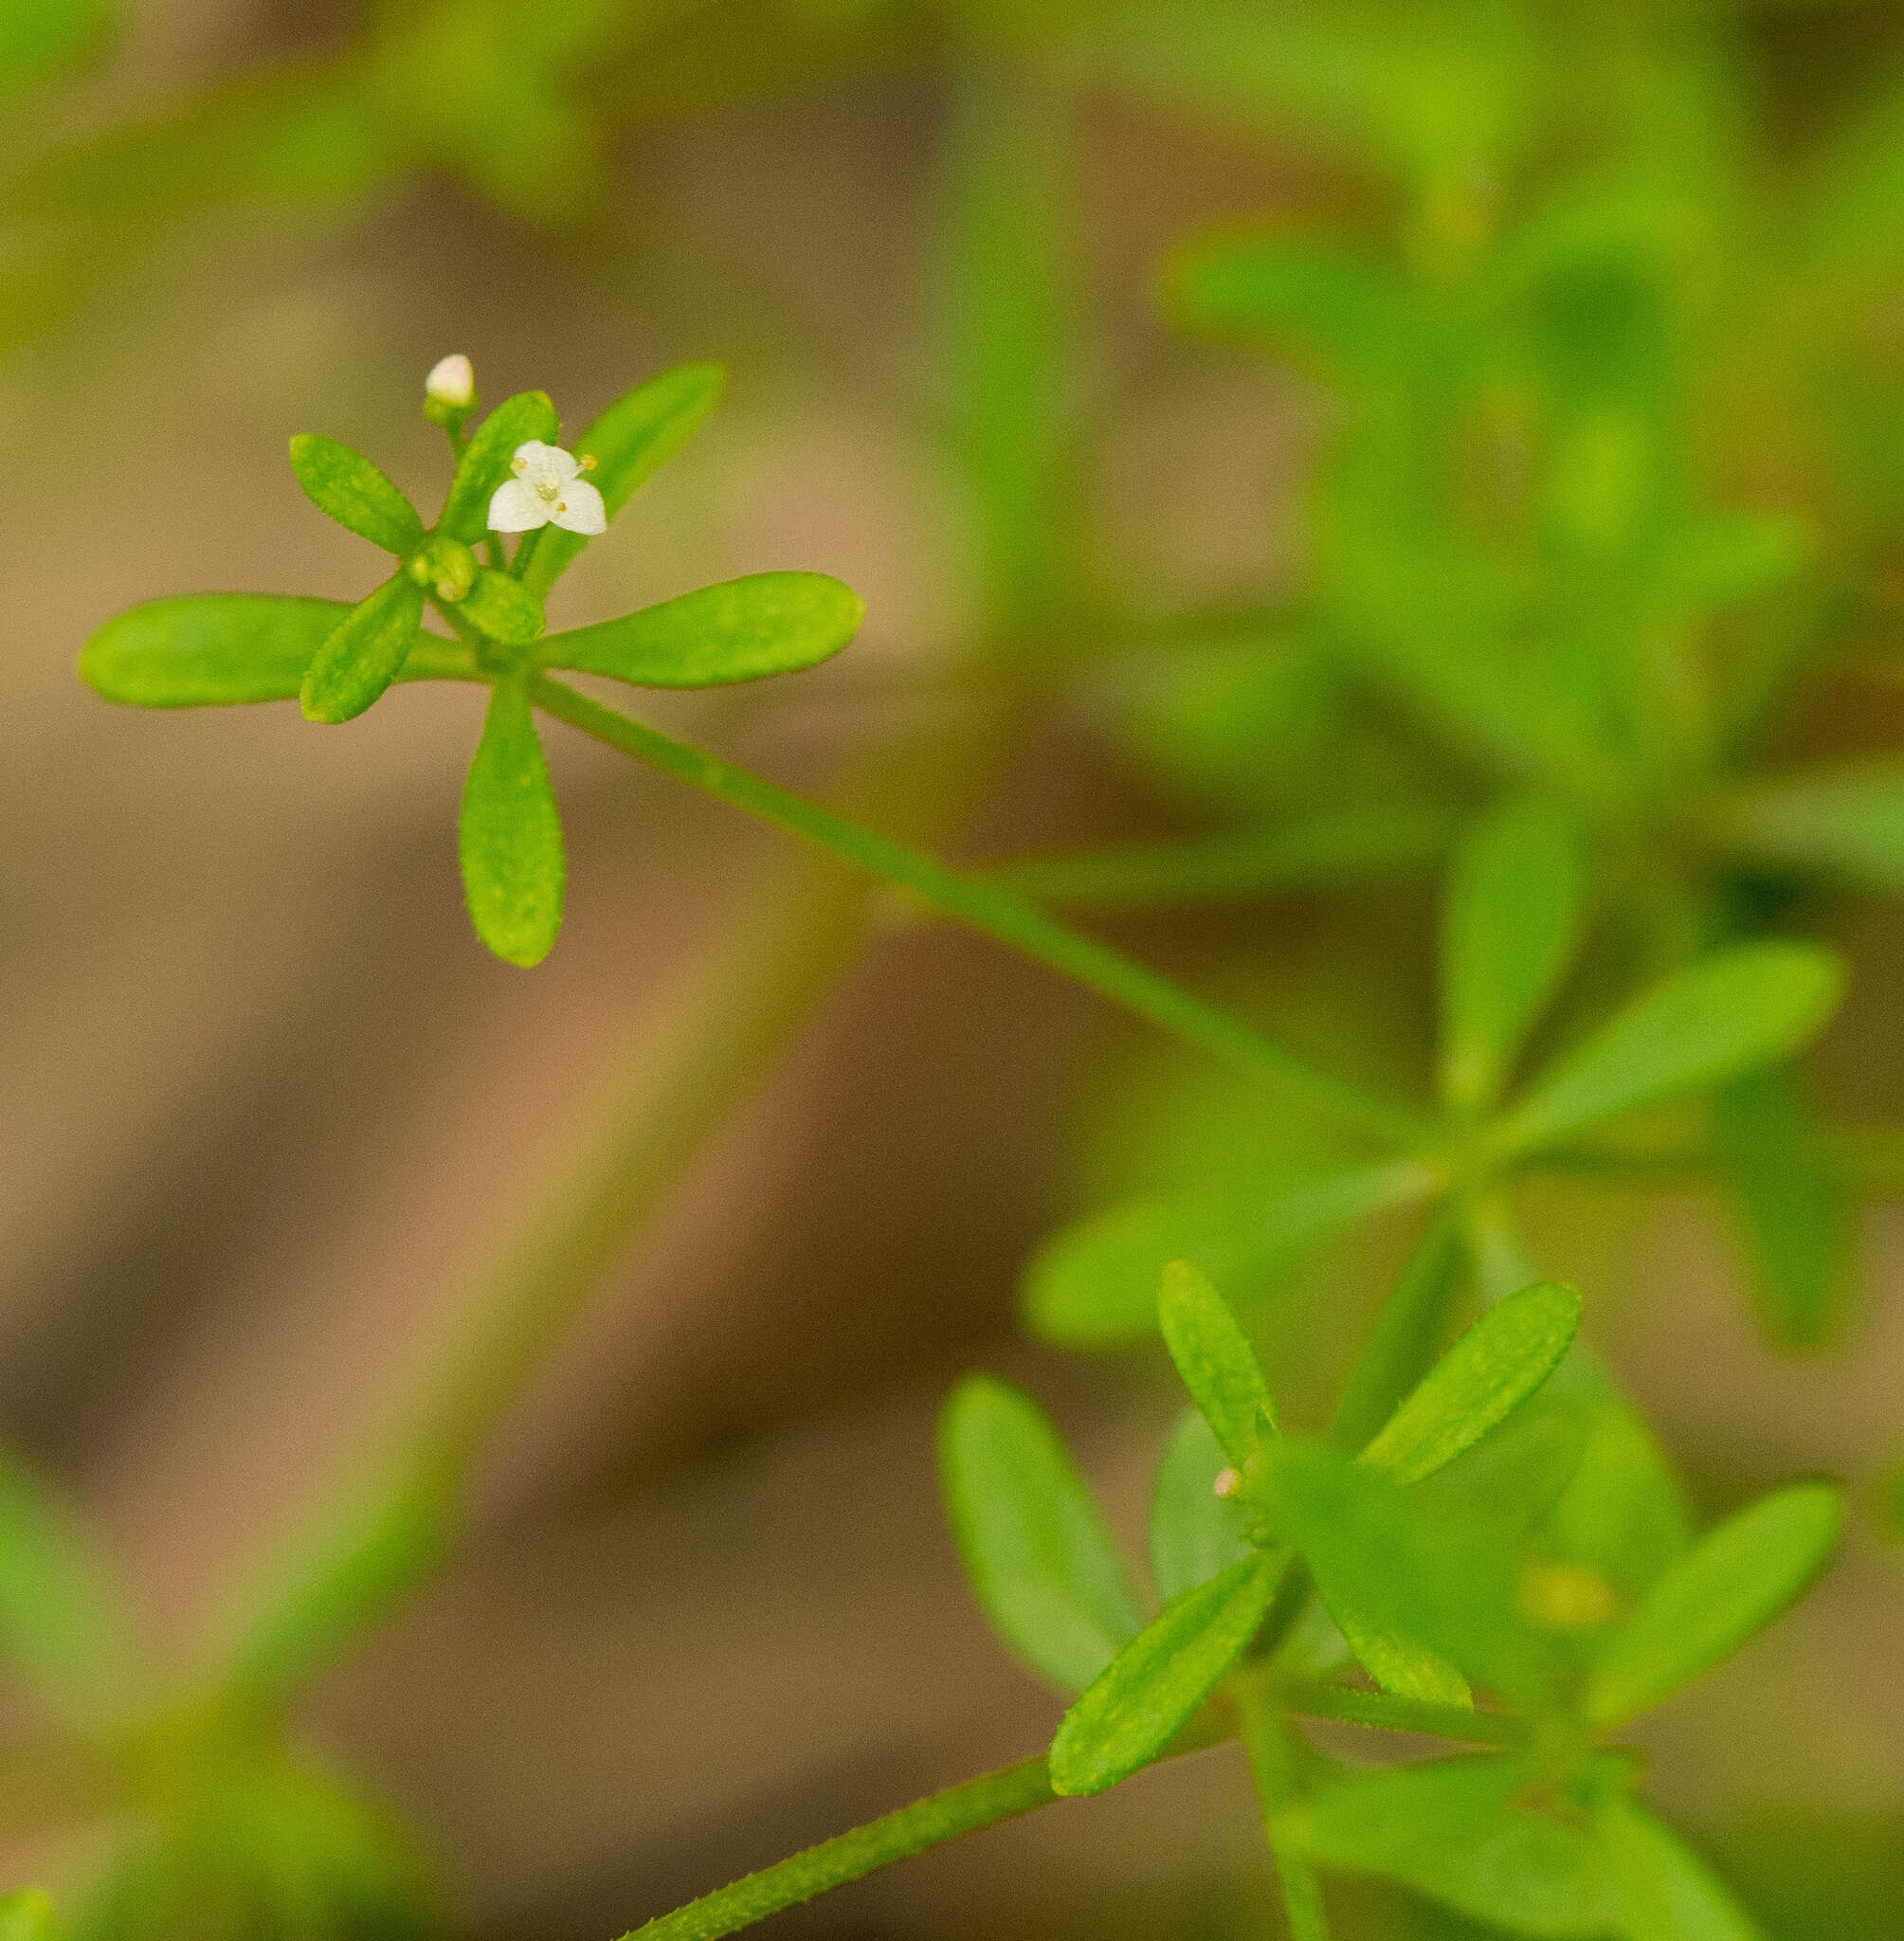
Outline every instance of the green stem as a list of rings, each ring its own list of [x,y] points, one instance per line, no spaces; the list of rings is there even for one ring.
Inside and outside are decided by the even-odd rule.
[[[1299,1797],[1297,1770],[1298,1751],[1272,1696],[1260,1682],[1238,1692],[1244,1745],[1281,1891],[1293,1941],[1329,1941],[1329,1930],[1320,1889],[1313,1870],[1288,1839],[1279,1836],[1278,1820]]]
[[[1055,1803],[1045,1757],[1041,1755],[941,1791],[751,1875],[644,1925],[623,1941],[716,1941],[768,1916],[951,1840]]]
[[[1408,1147],[1423,1138],[1425,1124],[1415,1112],[1314,1067],[1261,1034],[1103,945],[1078,934],[985,882],[958,875],[916,850],[882,837],[752,774],[673,739],[543,676],[530,682],[531,698],[549,714],[734,807],[770,822],[902,891],[939,916],[973,928],[1236,1066],[1269,1076],[1339,1123],[1387,1143]]]
[[[1288,1841],[1277,1841],[1272,1848],[1293,1941],[1330,1941],[1330,1932],[1318,1882],[1308,1863],[1293,1851]]]
[[[1432,1364],[1463,1264],[1460,1214],[1444,1200],[1398,1275],[1347,1375],[1330,1427],[1331,1441],[1351,1453],[1359,1451],[1378,1431]]]

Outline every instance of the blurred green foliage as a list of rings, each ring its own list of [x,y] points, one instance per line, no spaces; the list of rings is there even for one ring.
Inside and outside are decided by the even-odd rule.
[[[1811,1579],[1838,1533],[1835,1493],[1794,1483],[1698,1536],[1672,1464],[1590,1351],[1521,1228],[1523,1188],[1579,1176],[1707,1191],[1721,1205],[1769,1340],[1817,1351],[1855,1326],[1855,1209],[1904,1188],[1904,1136],[1833,1119],[1820,1073],[1792,1065],[1834,1012],[1846,969],[1822,940],[1840,896],[1904,888],[1904,757],[1816,723],[1898,681],[1895,575],[1904,536],[1904,27],[1882,9],[1316,0],[1251,4],[827,0],[456,0],[368,7],[331,45],[118,120],[74,85],[112,44],[106,9],[35,1],[0,24],[4,343],[23,344],[249,223],[335,226],[435,175],[598,261],[613,245],[626,130],[829,82],[923,76],[948,103],[933,234],[932,417],[957,466],[979,582],[972,665],[1025,713],[1079,703],[1184,834],[1179,841],[1002,860],[984,880],[1035,905],[1103,912],[1365,896],[1439,871],[1431,1046],[1349,979],[1317,1000],[1257,961],[1232,978],[1234,1005],[1382,1092],[1417,1135],[1389,1142],[1173,1050],[1133,1061],[1097,1138],[1104,1206],[1056,1235],[1026,1271],[1025,1315],[1052,1342],[1104,1349],[1161,1332],[1195,1402],[1163,1453],[1151,1526],[1151,1621],[1063,1444],[1025,1396],[973,1377],[947,1407],[940,1452],[954,1534],[983,1606],[1018,1654],[1077,1698],[1051,1755],[1059,1790],[1095,1792],[1217,1718],[1245,1737],[1294,1922],[1325,1919],[1310,1873],[1381,1878],[1404,1898],[1329,1894],[1350,1932],[1740,1938],[1758,1931],[1703,1859],[1638,1804],[1635,1763],[1607,1737],[1748,1639]],[[279,1707],[339,1643],[434,1566],[452,1515],[432,1490],[370,1508],[183,1711],[147,1689],[101,1566],[46,1488],[11,1462],[0,1478],[0,1650],[82,1748],[80,1792],[132,1829],[73,1916],[82,1934],[419,1934],[442,1917],[426,1872],[380,1810],[306,1763]],[[323,438],[293,459],[319,508],[408,564],[359,607],[262,594],[153,603],[96,634],[85,672],[102,693],[149,706],[289,698],[341,721],[401,675],[441,672],[423,612],[462,608],[497,695],[463,803],[462,859],[479,933],[513,962],[547,952],[562,909],[561,832],[516,661],[578,540],[544,528],[506,561],[481,513],[517,442],[556,435],[547,398],[526,393],[476,430],[433,535],[370,462]],[[1303,158],[1315,185],[1270,220],[1183,239],[1158,270],[1157,313],[1192,356],[1270,360],[1310,387],[1321,419],[1297,579],[1207,611],[1137,580],[1095,521],[1092,466],[1116,409],[1074,190],[1078,118],[1105,100]],[[817,575],[770,575],[543,642],[548,663],[665,685],[806,666],[850,634],[858,602]],[[1775,1936],[1887,1931],[1900,1903],[1884,1837],[1848,1820],[1724,1841],[1738,1893]],[[1294,1270],[1374,1224],[1398,1236],[1405,1260],[1330,1402],[1278,1406],[1253,1341],[1292,1324],[1264,1297]],[[684,365],[628,394],[584,439],[612,512],[712,405],[718,378]],[[1488,1748],[1389,1769],[1319,1753],[1289,1722],[1317,1715]],[[37,1900],[0,1914],[45,1932]]]

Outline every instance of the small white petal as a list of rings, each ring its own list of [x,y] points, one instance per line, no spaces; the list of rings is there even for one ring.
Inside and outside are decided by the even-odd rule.
[[[512,478],[497,488],[490,501],[486,522],[489,529],[500,533],[517,533],[538,528],[548,523],[551,516],[549,507],[523,481]]]
[[[605,505],[599,489],[577,477],[562,488],[561,502],[549,514],[553,523],[566,530],[584,535],[595,535],[606,532],[607,517]]]
[[[534,484],[546,488],[564,485],[578,475],[580,467],[577,460],[567,450],[533,439],[517,447],[512,463],[515,468]]]
[[[472,365],[467,355],[453,354],[440,360],[427,374],[426,381],[426,397],[439,404],[461,409],[469,408],[475,398],[475,382]]]

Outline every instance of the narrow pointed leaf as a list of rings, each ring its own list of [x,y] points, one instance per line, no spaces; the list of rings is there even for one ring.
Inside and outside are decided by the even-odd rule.
[[[304,434],[290,440],[290,461],[299,483],[311,502],[344,528],[399,556],[408,556],[421,544],[425,530],[421,519],[400,490],[372,462],[337,441],[320,435]]]
[[[1157,1323],[1156,1295],[1163,1267],[1171,1260],[1186,1258],[1242,1299],[1255,1294],[1276,1274],[1292,1268],[1328,1241],[1385,1209],[1420,1201],[1435,1188],[1434,1175],[1411,1161],[1333,1172],[1280,1188],[1253,1183],[1122,1205],[1090,1217],[1055,1236],[1029,1264],[1022,1296],[1027,1322],[1043,1338],[1073,1348],[1108,1347],[1152,1336]]]
[[[1761,1931],[1735,1902],[1709,1868],[1673,1832],[1631,1800],[1615,1796],[1605,1803],[1596,1816],[1596,1825],[1606,1859],[1609,1878],[1625,1923],[1622,1932],[1628,1941],[1763,1941]]]
[[[398,572],[349,613],[323,641],[306,670],[299,698],[307,719],[338,724],[366,711],[394,680],[419,636],[425,595],[407,572]]]
[[[1540,1941],[1610,1941],[1621,1932],[1619,1907],[1601,1845],[1587,1830],[1514,1803],[1527,1776],[1517,1762],[1498,1756],[1442,1759],[1364,1775],[1327,1788],[1278,1825],[1320,1865],[1392,1878],[1456,1911]]]
[[[694,688],[741,681],[812,666],[849,643],[864,613],[863,603],[845,585],[825,574],[789,571],[753,574],[711,586],[616,620],[553,635],[544,645],[544,664],[607,675],[638,686]]]
[[[1785,1057],[1814,1038],[1832,1015],[1843,991],[1843,970],[1836,954],[1820,947],[1789,942],[1764,942],[1731,948],[1666,980],[1641,998],[1541,1078],[1503,1127],[1505,1142],[1521,1150],[1547,1144],[1615,1116],[1736,1077]]]
[[[1530,1031],[1573,959],[1583,924],[1585,876],[1578,840],[1569,825],[1547,807],[1532,804],[1507,810],[1485,824],[1458,852],[1448,886],[1442,923],[1442,1090],[1450,1106],[1476,1111],[1495,1101]]]
[[[1410,1394],[1361,1455],[1362,1463],[1387,1472],[1400,1484],[1413,1483],[1438,1471],[1489,1433],[1545,1383],[1569,1348],[1579,1323],[1580,1300],[1573,1289],[1544,1282],[1510,1296],[1484,1314]]]
[[[458,611],[491,639],[513,644],[526,644],[538,638],[546,625],[542,608],[536,597],[508,573],[485,567],[479,568],[474,584],[458,608]]]
[[[1065,1715],[1050,1750],[1050,1771],[1054,1790],[1068,1795],[1097,1793],[1118,1782],[1160,1753],[1250,1641],[1265,1614],[1284,1564],[1279,1554],[1256,1554],[1242,1560],[1177,1599],[1113,1660]]]
[[[532,391],[512,396],[495,408],[471,438],[460,462],[437,529],[469,546],[482,539],[487,529],[487,510],[495,490],[511,476],[510,463],[517,450],[525,442],[557,443],[560,428],[553,406],[545,392]]]
[[[1250,1555],[1242,1508],[1233,1500],[1217,1496],[1214,1485],[1226,1461],[1202,1412],[1188,1407],[1179,1416],[1156,1475],[1150,1517],[1150,1554],[1156,1595],[1167,1604]]]
[[[528,702],[519,683],[502,680],[494,688],[481,738],[467,775],[459,825],[459,850],[469,915],[480,938],[498,956],[525,968],[537,964],[553,945],[561,920],[565,877],[564,846],[558,810]]]
[[[1067,1693],[1082,1691],[1141,1628],[1135,1602],[1118,1553],[1089,1490],[1055,1429],[1030,1398],[994,1377],[971,1376],[955,1388],[941,1415],[938,1438],[940,1478],[948,1516],[968,1580],[995,1630],[1021,1657]]]
[[[1822,1139],[1786,1073],[1770,1071],[1751,1075],[1725,1088],[1714,1100],[1714,1126],[1721,1170],[1759,1319],[1774,1343],[1789,1350],[1815,1350],[1830,1344],[1843,1320],[1851,1288],[1856,1237],[1856,1202],[1848,1184],[1827,1155]]]
[[[145,707],[174,708],[295,698],[315,653],[354,609],[344,603],[297,596],[215,593],[167,598],[141,604],[107,622],[89,638],[79,658],[79,675],[108,700]]]
[[[612,518],[641,483],[679,449],[718,400],[726,378],[719,366],[683,365],[663,372],[612,403],[594,422],[575,447],[577,457],[593,457],[598,463],[590,478],[604,499],[607,515]],[[550,524],[526,535],[515,564],[523,584],[540,598],[587,543],[582,536]]]
[[[1276,1433],[1275,1404],[1255,1352],[1230,1310],[1208,1279],[1188,1261],[1178,1261],[1165,1264],[1158,1308],[1162,1335],[1180,1375],[1230,1462],[1240,1467],[1250,1460],[1263,1432]]]
[[[87,1718],[112,1707],[121,1696],[135,1655],[121,1596],[108,1564],[75,1509],[20,1456],[0,1449],[0,1660],[67,1717]]]
[[[1618,1725],[1655,1706],[1741,1646],[1802,1594],[1828,1559],[1841,1528],[1843,1510],[1841,1492],[1825,1484],[1792,1485],[1758,1499],[1714,1530],[1652,1587],[1629,1621],[1608,1638],[1598,1657],[1586,1708],[1592,1722],[1602,1728]]]
[[[1323,1595],[1324,1605],[1351,1652],[1378,1687],[1400,1697],[1467,1710],[1473,1707],[1473,1693],[1463,1674],[1440,1653],[1361,1608],[1353,1593],[1338,1586]]]

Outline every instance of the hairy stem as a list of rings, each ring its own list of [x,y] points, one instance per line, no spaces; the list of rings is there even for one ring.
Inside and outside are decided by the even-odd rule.
[[[1457,1743],[1492,1746],[1517,1746],[1525,1741],[1528,1732],[1522,1721],[1504,1715],[1404,1698],[1377,1691],[1353,1688],[1324,1681],[1278,1679],[1273,1688],[1278,1700],[1290,1712],[1301,1716],[1333,1720],[1379,1730],[1437,1737]]]
[[[1045,1756],[1040,1755],[936,1793],[797,1854],[646,1923],[624,1941],[716,1941],[771,1914],[946,1841],[1056,1802]]]
[[[1409,1146],[1423,1136],[1423,1122],[1416,1113],[1313,1066],[1250,1027],[1117,952],[1055,922],[1003,891],[939,864],[919,851],[890,840],[618,713],[545,676],[530,682],[530,698],[546,712],[717,799],[769,822],[889,884],[941,916],[970,926],[1232,1064],[1266,1075],[1336,1122],[1386,1143]]]

